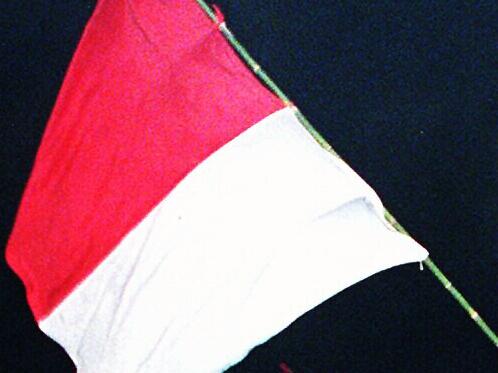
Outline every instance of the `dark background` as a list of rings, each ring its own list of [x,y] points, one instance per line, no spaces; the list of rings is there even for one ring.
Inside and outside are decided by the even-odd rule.
[[[433,258],[494,329],[498,331],[498,224],[497,173],[498,159],[496,27],[498,8],[495,1],[464,2],[460,1],[336,1],[243,0],[218,2],[232,31],[350,165],[374,187],[386,205],[421,244],[429,250]],[[279,372],[278,364],[284,360],[295,372],[494,372],[498,370],[498,352],[430,273],[412,264],[380,273],[348,289],[303,316],[290,327],[254,351],[233,370],[237,372]],[[0,16],[1,122],[1,238],[4,247],[46,123],[69,62],[96,1],[38,1],[4,2]],[[70,372],[75,370],[61,348],[39,332],[26,304],[23,287],[1,259],[1,320],[0,372]]]

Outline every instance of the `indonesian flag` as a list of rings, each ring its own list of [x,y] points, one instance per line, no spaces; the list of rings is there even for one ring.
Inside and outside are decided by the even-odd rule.
[[[390,229],[383,216],[383,207],[375,192],[344,163],[321,148],[296,119],[295,114],[261,84],[246,67],[194,0],[158,1],[100,0],[73,58],[42,141],[6,252],[9,263],[26,285],[28,300],[40,329],[63,346],[81,372],[218,372],[240,361],[254,346],[264,342],[309,310],[349,286],[377,272],[396,265],[424,260],[428,253],[413,240]]]

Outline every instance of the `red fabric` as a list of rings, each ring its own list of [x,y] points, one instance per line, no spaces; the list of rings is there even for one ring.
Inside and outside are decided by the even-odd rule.
[[[32,174],[25,192],[7,250],[7,261],[25,283],[29,302],[37,321],[46,316],[108,255],[124,236],[200,162],[221,146],[266,116],[282,107],[280,101],[261,85],[235,54],[214,25],[203,13],[195,1],[151,1],[101,0],[86,28],[67,74],[41,144]]]

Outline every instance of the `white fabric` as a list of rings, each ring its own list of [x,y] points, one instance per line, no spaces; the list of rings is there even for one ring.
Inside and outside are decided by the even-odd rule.
[[[290,109],[284,109],[269,116],[223,147],[197,167],[133,230],[128,234],[105,261],[64,300],[40,325],[43,331],[61,344],[76,363],[79,372],[219,372],[240,361],[253,347],[266,341],[304,313],[345,288],[377,272],[395,265],[425,260],[427,252],[414,241],[390,230],[382,215],[382,205],[372,190],[342,162],[321,149],[298,122]]]

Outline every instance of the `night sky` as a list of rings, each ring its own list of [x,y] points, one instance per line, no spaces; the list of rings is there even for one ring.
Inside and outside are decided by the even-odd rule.
[[[497,32],[498,6],[495,1],[348,1],[239,0],[217,1],[230,28],[246,48],[346,161],[376,190],[386,205],[417,241],[426,247],[437,264],[494,330],[498,330],[498,105]],[[421,273],[416,263],[384,271],[346,290],[304,315],[280,334],[256,349],[231,372],[280,372],[279,365],[283,361],[295,372],[487,372],[498,371],[498,351],[426,268]],[[95,6],[95,1],[34,1],[2,4],[0,48],[1,204],[1,236],[4,249],[41,137],[69,63],[87,21]],[[2,256],[0,276],[1,372],[74,372],[74,367],[64,350],[38,330],[27,305],[22,284],[8,268]]]

